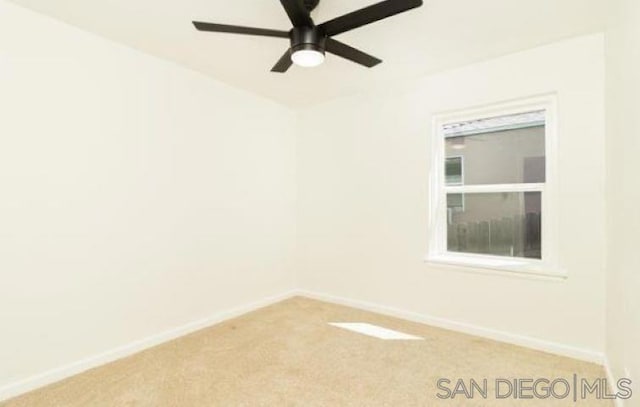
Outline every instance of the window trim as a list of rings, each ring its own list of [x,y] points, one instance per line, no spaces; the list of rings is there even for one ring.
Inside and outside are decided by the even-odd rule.
[[[430,190],[429,202],[428,245],[425,261],[437,265],[447,265],[470,270],[490,270],[534,276],[546,276],[566,278],[566,272],[559,266],[558,251],[559,240],[557,214],[558,207],[557,176],[557,96],[553,93],[489,105],[439,113],[433,116],[432,124],[429,178]],[[448,123],[483,119],[532,111],[545,110],[545,183],[497,184],[490,185],[446,186],[444,164],[447,157],[445,153],[445,136],[443,132],[443,126]],[[451,252],[447,250],[447,207],[446,194],[460,192],[469,193],[517,191],[541,191],[542,223],[541,227],[542,241],[542,259],[515,258],[491,255]]]

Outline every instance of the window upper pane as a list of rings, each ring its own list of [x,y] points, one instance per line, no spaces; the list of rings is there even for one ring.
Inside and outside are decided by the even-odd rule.
[[[469,253],[536,259],[541,259],[541,192],[504,192],[502,193],[482,193],[448,194],[449,211],[447,223],[447,251]],[[454,205],[459,202],[464,202],[464,205]]]
[[[506,184],[527,183],[545,183],[545,111],[538,111],[470,121],[446,124],[444,128],[446,155],[445,173],[447,185],[454,185],[454,181],[459,181],[458,185]]]

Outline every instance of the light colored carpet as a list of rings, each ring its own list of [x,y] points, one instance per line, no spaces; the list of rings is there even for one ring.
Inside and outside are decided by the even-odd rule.
[[[574,373],[585,378],[605,377],[600,366],[350,308],[296,297],[228,321],[81,374],[3,403],[3,407],[73,406],[394,406],[574,406],[571,399],[496,400],[490,384],[498,378],[572,378]],[[453,380],[489,378],[489,398],[442,400],[436,398],[436,380],[442,377]],[[330,326],[327,322],[366,322],[423,337],[423,341],[386,341]],[[612,406],[610,401],[580,400],[576,406]]]

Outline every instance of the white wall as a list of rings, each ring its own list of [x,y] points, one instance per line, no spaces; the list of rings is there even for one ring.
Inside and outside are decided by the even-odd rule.
[[[640,378],[640,296],[640,227],[638,175],[640,171],[640,105],[637,98],[640,93],[640,3],[636,0],[616,0],[610,4],[611,15],[610,28],[606,36],[607,62],[607,145],[608,249],[607,265],[608,281],[607,312],[607,354],[612,373],[617,378],[629,376],[637,382]]]
[[[0,0],[0,387],[219,312],[294,288],[293,255],[295,240],[295,147],[292,112],[273,103],[217,83],[208,78],[20,8]]]
[[[557,348],[595,359],[605,350],[605,223],[604,36],[582,37],[423,78],[409,88],[392,88],[340,99],[300,112],[294,133],[295,114],[275,104],[9,4],[0,0],[0,324],[0,387],[201,318],[297,287],[313,292],[381,304],[416,313],[554,343]],[[426,264],[429,149],[432,114],[447,110],[460,109],[555,91],[559,101],[560,258],[570,277],[563,281],[468,272]],[[638,218],[632,207],[638,192],[625,187],[636,172],[638,115],[632,111],[637,90],[637,43],[632,43],[634,0],[619,0],[626,5],[627,25],[610,34],[609,108],[625,126],[607,129],[618,136],[608,143],[610,181],[609,262],[609,356],[618,376],[628,367],[638,378],[637,356],[638,329],[627,339],[617,333],[634,323],[629,308],[638,306],[631,287],[637,287],[637,256],[629,226],[638,229]],[[622,64],[626,54],[634,54],[633,65]]]
[[[341,99],[306,110],[299,119],[298,159],[298,270],[300,286],[309,291],[379,304],[403,310],[554,343],[553,348],[587,358],[600,359],[605,346],[605,283],[604,264],[605,260],[604,67],[603,35],[593,35],[573,39],[427,77],[404,89],[388,89]],[[561,266],[568,272],[568,279],[561,281],[472,273],[428,265],[423,262],[427,246],[429,148],[432,115],[438,112],[484,105],[549,92],[557,92],[559,109],[559,243]]]

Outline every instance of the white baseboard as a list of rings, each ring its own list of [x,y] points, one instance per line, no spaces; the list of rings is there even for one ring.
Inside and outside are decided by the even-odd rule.
[[[120,359],[149,348],[241,315],[286,299],[296,295],[297,291],[289,291],[282,294],[269,297],[234,308],[218,312],[209,317],[194,321],[158,334],[144,338],[102,353],[55,368],[14,383],[0,387],[0,401],[5,400],[61,380],[107,363]]]
[[[463,333],[521,346],[559,355],[604,365],[605,359],[604,354],[599,352],[563,344],[497,330],[442,318],[436,317],[376,304],[364,301],[349,299],[332,295],[304,290],[298,290],[297,295],[319,300],[338,304],[399,318]]]
[[[0,401],[5,400],[83,372],[89,369],[120,359],[149,348],[246,313],[295,296],[301,296],[387,315],[433,326],[504,342],[605,365],[609,377],[613,377],[602,353],[581,349],[566,345],[454,321],[367,302],[303,290],[292,290],[282,294],[268,297],[242,306],[219,312],[213,315],[128,344],[33,376],[0,388]],[[622,403],[616,407],[625,407]]]

